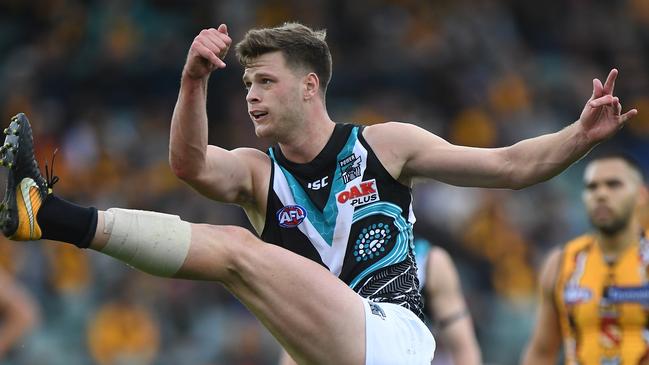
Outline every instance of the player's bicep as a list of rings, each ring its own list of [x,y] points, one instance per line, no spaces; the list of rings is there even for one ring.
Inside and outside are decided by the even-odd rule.
[[[462,186],[493,187],[508,187],[510,164],[507,158],[506,148],[479,148],[455,145],[434,134],[416,126],[407,124],[400,124],[398,132],[392,132],[392,135],[397,135],[405,152],[402,170],[402,174],[411,178],[429,178],[455,185]]]
[[[219,147],[208,145],[206,153],[206,163],[198,177],[189,183],[193,187],[202,194],[212,199],[223,202],[243,205],[250,204],[254,199],[255,177],[263,166],[267,156],[260,151],[248,148],[241,148],[229,151]]]

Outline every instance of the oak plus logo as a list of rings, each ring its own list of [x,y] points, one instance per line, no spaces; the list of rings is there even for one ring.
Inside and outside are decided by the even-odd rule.
[[[298,205],[287,205],[278,210],[276,214],[279,225],[284,228],[294,228],[303,222],[307,215],[306,210],[302,206]]]
[[[348,204],[354,207],[365,205],[380,200],[378,189],[375,179],[365,181],[350,186],[346,189],[337,194],[336,198],[339,204]]]

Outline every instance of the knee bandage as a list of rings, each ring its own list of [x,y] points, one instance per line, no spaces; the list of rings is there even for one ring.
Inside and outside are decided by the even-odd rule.
[[[188,254],[191,240],[191,225],[187,222],[183,221],[177,216],[153,212],[112,208],[104,213],[104,233],[109,234],[109,240],[102,250],[100,251],[143,271],[157,276],[170,277],[178,272]]]

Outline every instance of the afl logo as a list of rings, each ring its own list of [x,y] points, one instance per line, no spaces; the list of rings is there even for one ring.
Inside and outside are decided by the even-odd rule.
[[[280,226],[284,228],[294,228],[303,222],[307,215],[306,210],[302,207],[298,205],[289,205],[283,207],[277,211],[276,215]]]

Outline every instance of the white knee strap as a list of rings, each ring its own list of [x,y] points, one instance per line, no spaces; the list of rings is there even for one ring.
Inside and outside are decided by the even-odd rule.
[[[112,208],[104,213],[105,221],[103,232],[110,235],[108,242],[101,251],[102,252],[145,272],[158,276],[171,277],[180,269],[189,251],[191,239],[191,225],[187,222],[181,220],[178,216],[146,211]]]

